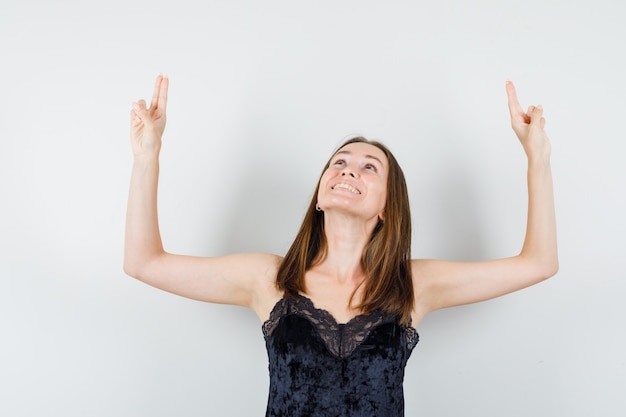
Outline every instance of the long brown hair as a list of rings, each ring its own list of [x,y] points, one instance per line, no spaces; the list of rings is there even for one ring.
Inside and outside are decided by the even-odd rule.
[[[411,245],[411,223],[408,193],[404,175],[397,161],[389,149],[379,142],[356,136],[342,144],[337,151],[352,143],[366,143],[377,147],[386,155],[389,165],[384,221],[379,220],[362,255],[361,262],[366,275],[361,303],[357,307],[364,314],[377,310],[399,314],[402,323],[409,323],[414,302],[410,257]],[[317,197],[320,185],[319,180],[298,233],[282,262],[277,273],[276,287],[292,297],[301,292],[305,293],[305,272],[325,257],[327,246],[324,225],[324,213],[316,210]],[[329,168],[331,157],[324,167],[322,174]]]

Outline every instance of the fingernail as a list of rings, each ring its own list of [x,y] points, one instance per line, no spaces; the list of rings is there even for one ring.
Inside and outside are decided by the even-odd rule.
[[[541,104],[539,104],[535,107],[538,109],[542,110],[543,108]]]

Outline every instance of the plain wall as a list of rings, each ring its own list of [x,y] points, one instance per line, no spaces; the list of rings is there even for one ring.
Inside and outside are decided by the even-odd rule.
[[[625,78],[626,3],[619,1],[288,1],[2,1],[0,15],[0,416],[263,416],[268,390],[267,361],[260,323],[252,312],[236,307],[204,304],[161,292],[124,275],[122,261],[125,208],[132,158],[128,138],[130,102],[151,96],[154,77],[161,71],[170,77],[170,102],[162,155],[159,205],[162,234],[168,252],[203,255],[256,251],[284,254],[296,233],[323,164],[338,144],[354,134],[384,141],[396,155],[408,178],[413,216],[413,256],[461,260],[481,260],[516,255],[524,239],[526,207],[526,157],[510,127],[504,83],[513,79],[523,106],[542,103],[552,144],[561,269],[557,276],[537,286],[489,302],[435,312],[418,326],[421,339],[406,369],[405,390],[407,416],[623,416],[626,409],[625,273]]]

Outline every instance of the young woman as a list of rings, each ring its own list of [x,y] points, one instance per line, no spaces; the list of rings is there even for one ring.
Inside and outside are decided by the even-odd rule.
[[[270,364],[270,391],[266,416],[404,416],[403,381],[405,364],[418,339],[415,328],[426,314],[437,309],[487,300],[537,283],[555,274],[558,268],[555,218],[550,161],[550,144],[545,132],[542,106],[530,106],[525,113],[519,104],[512,82],[506,84],[512,126],[528,158],[528,191],[529,197],[527,231],[521,252],[516,256],[484,262],[454,262],[425,259],[410,259],[411,222],[406,183],[402,171],[391,152],[382,144],[361,138],[351,139],[337,150],[325,166],[297,237],[285,257],[269,254],[238,254],[216,257],[194,257],[170,254],[163,250],[157,216],[157,191],[161,138],[165,127],[168,79],[158,76],[150,107],[142,99],[133,104],[131,112],[131,145],[134,156],[127,215],[124,267],[126,273],[160,289],[201,301],[245,306],[254,310],[262,322]]]

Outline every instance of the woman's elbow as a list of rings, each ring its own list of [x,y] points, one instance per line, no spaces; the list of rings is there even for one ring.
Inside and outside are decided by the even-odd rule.
[[[558,257],[553,257],[555,258],[544,261],[539,268],[539,273],[541,280],[545,280],[552,277],[558,273],[559,269],[559,264]]]
[[[125,259],[123,263],[123,272],[127,275],[134,278],[138,278],[139,274],[139,270],[136,265],[130,262],[129,262]]]
[[[556,275],[559,269],[558,256],[554,255],[548,256],[541,256],[525,254],[520,254],[520,259],[523,263],[529,277],[533,277],[532,280],[536,283],[543,281]]]
[[[552,268],[550,272],[550,276],[548,277],[551,277],[557,274],[559,270],[559,262],[557,257],[553,263]]]
[[[131,257],[125,257],[123,264],[123,272],[130,277],[142,280],[142,277],[145,276],[145,272],[147,267],[148,262],[135,259]]]

